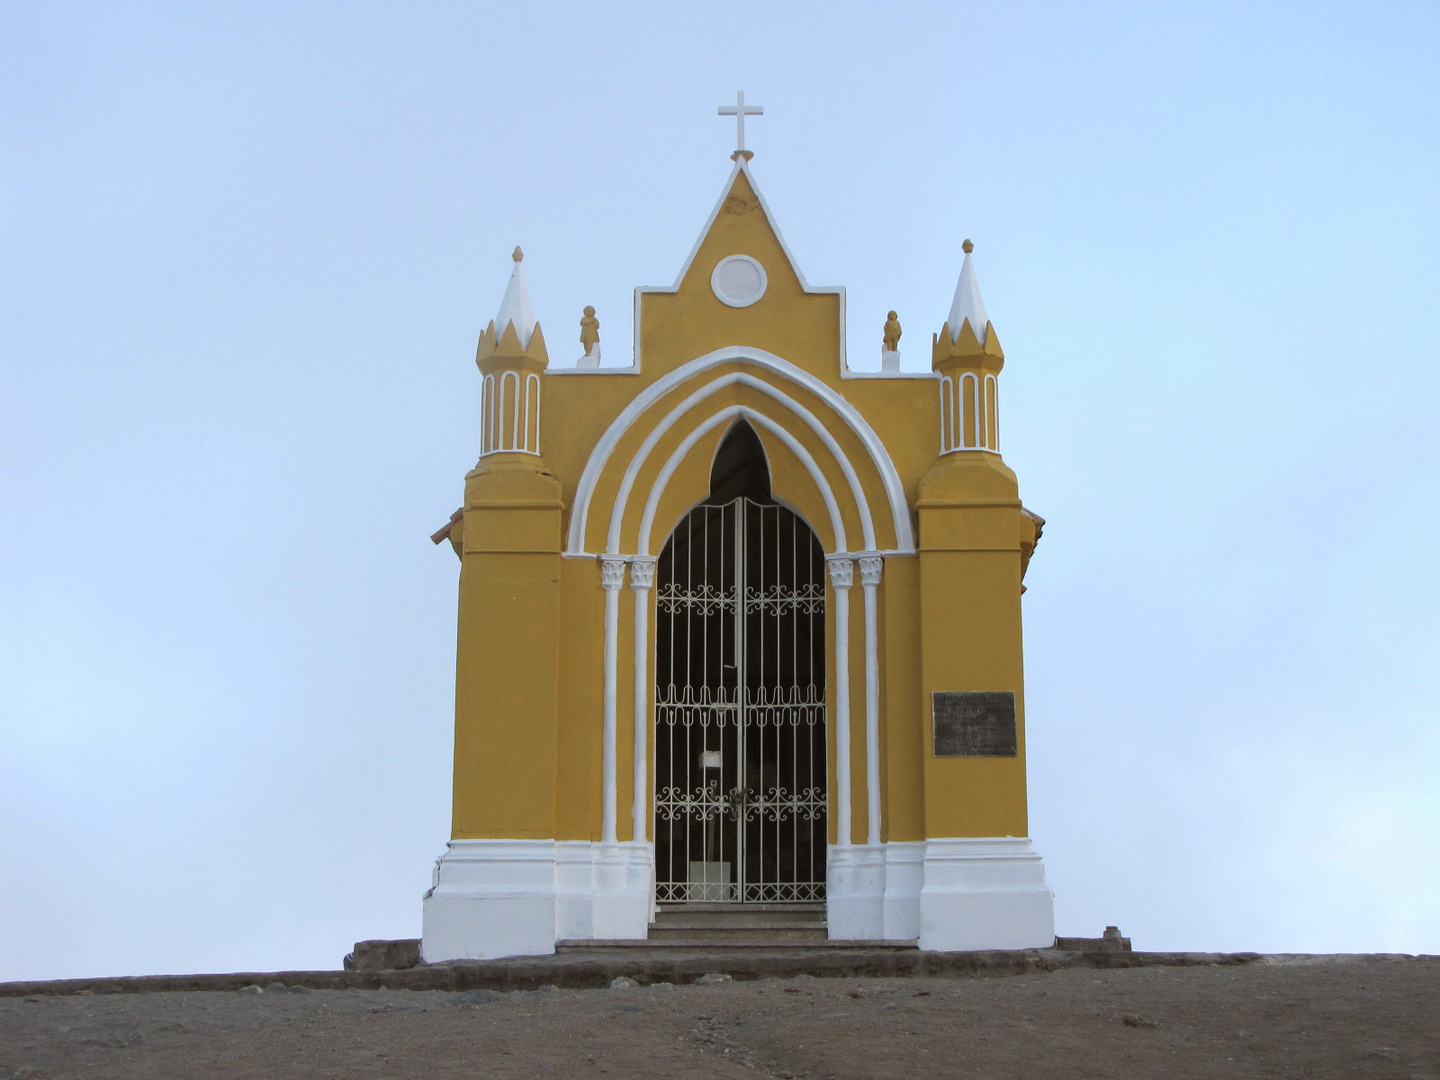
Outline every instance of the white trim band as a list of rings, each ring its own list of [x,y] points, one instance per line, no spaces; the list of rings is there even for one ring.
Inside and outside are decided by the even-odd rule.
[[[865,715],[866,735],[867,844],[880,844],[882,833],[882,821],[879,725],[880,717],[880,682],[878,646],[878,588],[882,577],[884,562],[881,557],[867,556],[859,559],[864,600],[866,689]]]
[[[656,559],[635,557],[631,562],[631,586],[634,598],[634,684],[633,691],[634,725],[632,817],[632,840],[643,843],[648,833],[649,804],[648,793],[649,782],[648,737],[652,721],[650,703],[652,684],[649,669],[650,654],[648,624],[650,605],[649,593],[653,586],[656,568]]]
[[[618,782],[617,773],[617,695],[618,673],[618,593],[624,581],[625,559],[606,557],[601,559],[601,581],[605,594],[604,623],[604,664],[602,758],[602,842],[611,846],[618,842],[617,821]]]
[[[832,713],[832,724],[836,783],[834,798],[836,829],[836,847],[850,847],[852,835],[849,682],[849,592],[853,582],[853,561],[845,556],[827,556],[826,560],[834,595],[835,657],[835,701]]]

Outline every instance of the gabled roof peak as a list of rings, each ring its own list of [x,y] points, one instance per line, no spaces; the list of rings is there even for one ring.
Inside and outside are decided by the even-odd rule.
[[[671,287],[665,290],[656,289],[647,291],[677,291],[690,271],[699,252],[722,214],[747,215],[754,211],[758,211],[778,243],[789,266],[806,292],[829,292],[833,289],[813,288],[808,284],[778,226],[748,164],[748,156],[736,154],[734,164],[727,178],[717,201]]]
[[[964,322],[967,318],[981,345],[985,343],[987,332],[988,317],[979,289],[971,258],[974,246],[968,238],[963,244],[964,258],[948,319],[952,343],[958,340]]]

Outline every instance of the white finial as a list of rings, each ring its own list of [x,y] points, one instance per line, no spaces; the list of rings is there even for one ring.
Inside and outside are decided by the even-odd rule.
[[[746,151],[744,138],[745,124],[745,116],[750,115],[754,116],[763,115],[763,106],[746,106],[744,91],[737,91],[736,105],[732,106],[725,105],[718,108],[718,115],[726,116],[733,115],[737,120],[737,143],[736,154],[748,156],[750,152]]]
[[[528,347],[535,325],[527,286],[522,267],[523,252],[518,245],[512,254],[514,266],[495,321],[497,340],[504,335],[506,326],[513,323],[522,349]]]
[[[965,253],[948,320],[953,343],[958,339],[963,323],[968,318],[979,342],[983,345],[986,339],[987,314],[978,286],[971,258],[973,244],[967,239],[962,247]]]

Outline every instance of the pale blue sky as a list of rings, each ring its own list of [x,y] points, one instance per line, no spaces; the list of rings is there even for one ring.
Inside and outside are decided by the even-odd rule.
[[[728,174],[734,124],[714,114],[740,88],[767,113],[747,126],[756,177],[810,282],[847,286],[853,363],[873,365],[886,309],[900,311],[910,367],[946,316],[966,236],[1004,348],[1002,445],[1029,505],[1049,520],[1025,597],[1033,834],[1055,892],[1060,933],[1093,934],[1116,922],[1143,948],[1440,951],[1440,583],[1433,540],[1440,522],[1439,8],[1430,3],[865,5],[833,4],[663,4],[17,4],[0,8],[0,979],[334,966],[357,938],[417,936],[421,894],[447,834],[456,560],[425,539],[454,509],[477,451],[475,337],[498,305],[518,242],[553,357],[576,336],[580,307],[596,304],[608,361],[628,359],[632,287],[672,281]]]

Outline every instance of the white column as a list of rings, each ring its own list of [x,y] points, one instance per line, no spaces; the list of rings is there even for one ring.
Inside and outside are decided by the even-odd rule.
[[[617,845],[617,714],[618,636],[618,592],[624,581],[625,558],[607,555],[601,558],[601,580],[605,593],[604,630],[604,687],[602,753],[602,843],[607,846]]]
[[[827,564],[835,597],[835,675],[836,697],[834,711],[834,743],[836,750],[836,788],[835,797],[837,830],[836,845],[847,848],[852,842],[850,756],[849,661],[849,590],[853,583],[853,561],[847,556],[827,556]]]
[[[632,840],[637,843],[646,842],[648,818],[646,794],[648,787],[648,759],[647,748],[650,723],[650,694],[648,625],[649,603],[648,594],[654,583],[656,560],[652,557],[637,557],[631,563],[631,586],[634,597],[634,755],[632,811]]]
[[[866,710],[867,845],[878,845],[881,840],[881,801],[879,720],[880,704],[878,645],[878,589],[883,569],[883,558],[876,556],[866,556],[859,560],[864,597],[865,630]]]

